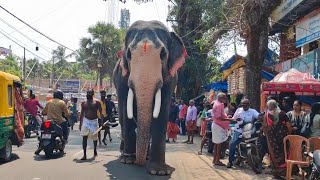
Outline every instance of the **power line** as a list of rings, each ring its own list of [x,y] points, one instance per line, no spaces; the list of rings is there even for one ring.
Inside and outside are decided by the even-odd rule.
[[[2,35],[3,33],[10,37],[12,38],[10,39],[13,39],[21,45],[25,47],[26,47],[30,48],[31,47],[25,44],[21,41],[14,37],[9,35],[7,32],[0,28],[1,32],[2,30]],[[37,54],[38,54],[48,59],[52,59],[47,56],[38,52]]]
[[[47,61],[47,60],[37,55],[31,51],[20,44],[8,36],[3,32],[0,30],[1,35],[2,34],[9,39],[18,45],[23,48],[30,53],[39,58],[45,61]]]
[[[0,5],[1,10],[2,9],[17,19],[21,22],[23,23],[32,29],[40,34],[53,42],[54,42],[59,45],[63,47],[72,51],[75,51],[65,46],[49,37],[33,27],[18,17],[13,14],[9,11]]]
[[[14,30],[19,33],[23,36],[28,39],[32,42],[38,45],[48,52],[51,53],[53,49],[46,47],[33,40],[26,35],[21,32],[21,31],[17,29],[7,22],[1,18],[0,17],[0,21],[1,21]],[[50,50],[47,49],[52,49]],[[9,34],[8,32],[7,34]]]

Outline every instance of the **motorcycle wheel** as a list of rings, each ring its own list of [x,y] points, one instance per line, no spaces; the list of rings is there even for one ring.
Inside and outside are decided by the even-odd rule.
[[[308,176],[308,180],[318,180],[320,177],[318,173],[317,175],[317,173],[312,171],[309,177]]]
[[[1,158],[5,161],[3,162],[7,162],[11,160],[12,154],[12,143],[10,139],[8,139],[6,143],[4,148],[2,149],[0,149],[0,160]]]
[[[48,159],[49,158],[53,155],[53,150],[49,149],[44,149],[45,155]]]
[[[247,154],[248,162],[252,169],[256,174],[261,174],[262,172],[262,164],[258,148],[253,143],[251,147],[251,148],[248,149]]]
[[[25,135],[26,138],[30,138],[31,136],[30,126],[28,126],[30,125],[26,126]]]

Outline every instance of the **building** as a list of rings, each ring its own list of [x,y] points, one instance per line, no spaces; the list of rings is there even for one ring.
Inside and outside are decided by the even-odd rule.
[[[11,47],[9,47],[9,49],[2,47],[0,47],[0,58],[1,56],[5,57],[11,55],[12,53]]]
[[[130,14],[129,10],[125,9],[121,9],[120,20],[119,25],[121,29],[128,29],[130,25]]]
[[[309,73],[317,77],[320,72],[320,35],[320,0],[283,0],[281,4],[275,9],[272,15],[271,34],[280,33],[280,52],[279,63],[275,66],[275,70],[279,72],[283,72],[288,70],[294,68],[302,72]]]

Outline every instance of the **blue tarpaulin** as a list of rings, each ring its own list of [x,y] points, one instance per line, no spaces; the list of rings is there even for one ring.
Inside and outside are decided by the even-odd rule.
[[[265,56],[265,57],[264,61],[263,66],[267,66],[265,67],[271,66],[275,64],[276,64],[276,59],[278,58],[278,54],[277,54],[273,51],[268,48],[268,50]],[[233,55],[231,58],[224,63],[223,64],[220,69],[221,73],[222,72],[230,68],[231,68],[232,65],[239,59],[236,57],[240,55]]]
[[[210,91],[212,89],[215,91],[226,91],[228,90],[228,86],[227,81],[222,81],[224,82],[218,81],[220,82],[215,82],[202,86],[202,88],[206,91]],[[261,73],[262,77],[268,80],[269,81],[273,79],[274,77],[274,75],[263,70],[262,72],[261,70]]]
[[[269,81],[270,81],[276,76],[272,74],[263,70],[261,72],[261,76]]]
[[[202,88],[206,91],[210,91],[212,89],[215,91],[227,91],[228,89],[228,85],[226,81],[223,82],[219,81],[220,82],[215,82],[202,86]]]

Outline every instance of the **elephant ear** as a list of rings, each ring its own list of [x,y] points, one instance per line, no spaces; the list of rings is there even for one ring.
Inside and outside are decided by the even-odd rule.
[[[172,77],[174,77],[179,69],[182,67],[185,62],[185,57],[186,59],[187,54],[186,50],[182,41],[174,32],[170,32],[171,40],[171,42],[169,48],[169,55],[168,66],[169,72]]]
[[[119,59],[120,59],[119,65],[120,65],[122,71],[122,75],[123,77],[127,76],[128,72],[127,64],[125,62],[123,54],[124,54],[122,50],[120,50],[117,54]]]

